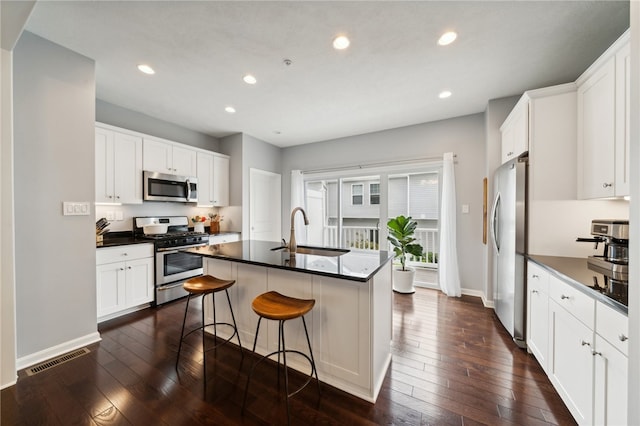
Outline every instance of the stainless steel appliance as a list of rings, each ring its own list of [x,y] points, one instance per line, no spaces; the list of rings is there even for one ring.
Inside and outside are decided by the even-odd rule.
[[[188,224],[188,218],[184,216],[167,216],[163,217],[133,217],[133,223],[134,235],[139,238],[145,238],[154,242],[155,250],[155,301],[157,306],[182,297],[188,294],[182,287],[182,283],[189,278],[203,274],[203,268],[202,257],[184,252],[185,248],[204,246],[208,245],[209,234],[199,232],[189,231]],[[144,235],[144,227],[151,224],[167,224],[167,233],[161,234]]]
[[[143,171],[143,188],[145,201],[161,201],[184,202],[197,202],[198,198],[197,178],[195,177],[174,175],[148,171]]]
[[[494,198],[491,215],[490,227],[492,244],[494,248],[494,308],[498,317],[517,345],[522,348],[526,347],[525,328],[526,263],[525,258],[527,251],[527,191],[528,157],[524,153],[520,158],[514,159],[502,165],[494,174]]]
[[[593,287],[617,301],[626,305],[628,298],[628,256],[629,224],[628,220],[608,219],[596,219],[591,222],[591,238],[576,238],[578,242],[594,242],[596,250],[601,242],[605,245],[601,255],[592,255],[587,258],[587,265],[589,269],[602,275],[602,279],[598,280],[598,275],[594,275]]]

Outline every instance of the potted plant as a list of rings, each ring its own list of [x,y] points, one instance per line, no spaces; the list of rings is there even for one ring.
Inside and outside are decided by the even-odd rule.
[[[419,243],[415,243],[414,233],[418,223],[410,217],[400,216],[390,219],[387,224],[389,234],[387,239],[394,247],[395,258],[400,260],[401,268],[394,268],[393,275],[393,290],[400,293],[410,294],[416,292],[413,285],[415,274],[415,269],[406,266],[407,256],[412,255],[418,257],[422,256],[423,248]]]

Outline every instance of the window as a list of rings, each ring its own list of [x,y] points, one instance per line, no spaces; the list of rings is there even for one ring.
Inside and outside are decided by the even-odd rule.
[[[373,205],[379,205],[380,203],[380,184],[378,183],[372,183],[370,184],[369,185],[369,192],[370,204]]]
[[[352,205],[363,205],[363,184],[353,184],[351,185],[352,197]]]

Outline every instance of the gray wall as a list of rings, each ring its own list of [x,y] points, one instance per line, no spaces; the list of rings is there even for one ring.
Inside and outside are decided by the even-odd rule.
[[[250,169],[253,168],[279,174],[282,173],[282,149],[246,134],[243,134],[242,153],[242,224],[243,222],[242,231],[245,238],[249,238],[250,214],[249,216],[250,200],[250,190],[249,185],[250,173]]]
[[[455,171],[458,209],[457,218],[457,237],[461,284],[463,289],[470,290],[476,295],[483,291],[483,280],[478,277],[484,269],[483,262],[482,225],[482,181],[485,175],[485,123],[483,113],[461,117],[322,142],[285,148],[283,152],[282,168],[283,194],[282,192],[283,212],[290,212],[290,171],[294,169],[304,170],[337,167],[344,165],[390,162],[414,158],[439,157],[446,152],[454,152],[457,156]],[[471,208],[469,214],[461,214],[461,204],[468,204]],[[287,229],[287,224],[283,221],[283,229]]]
[[[219,152],[219,140],[212,136],[204,134],[164,121],[149,116],[142,113],[131,110],[105,102],[106,101],[96,100],[96,121],[143,133],[149,135],[158,137],[204,149]]]
[[[94,188],[95,65],[93,61],[25,31],[14,50],[14,156],[15,198],[17,357],[21,358],[69,341],[87,336],[96,332],[96,301],[94,216],[62,216],[62,201],[87,201],[93,206]]]

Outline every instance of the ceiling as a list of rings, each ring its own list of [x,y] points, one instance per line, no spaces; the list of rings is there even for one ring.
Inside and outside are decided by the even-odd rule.
[[[484,111],[488,100],[518,94],[526,90],[573,81],[629,26],[629,2],[607,1],[479,1],[411,2],[389,1],[368,2],[168,1],[70,1],[38,1],[25,29],[95,60],[98,99],[216,137],[242,132],[281,147],[320,141],[476,113]],[[435,42],[446,30],[456,30],[459,39],[444,48]],[[340,52],[332,48],[332,39],[342,33],[352,40],[349,48]],[[157,70],[154,76],[143,75],[135,68],[145,62]],[[248,72],[257,78],[257,85],[247,85],[241,78]],[[445,89],[454,93],[449,99],[439,99],[438,94]],[[234,106],[236,114],[225,113],[225,106]]]

